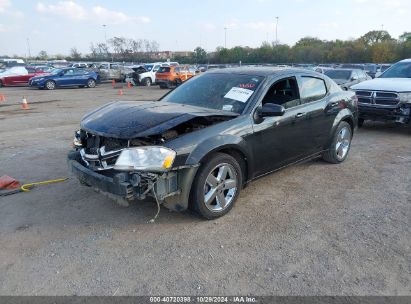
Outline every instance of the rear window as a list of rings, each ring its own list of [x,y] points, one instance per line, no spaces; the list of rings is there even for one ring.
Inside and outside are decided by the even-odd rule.
[[[307,77],[302,77],[301,93],[301,97],[302,103],[306,103],[318,100],[324,98],[327,93],[326,85],[325,84],[324,80],[320,79],[321,78]]]
[[[160,70],[159,68],[158,73],[166,73],[170,72],[170,67],[160,67]]]

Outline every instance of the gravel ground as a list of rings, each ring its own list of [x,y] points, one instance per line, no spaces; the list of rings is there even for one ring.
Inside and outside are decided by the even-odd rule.
[[[237,294],[274,295],[411,295],[411,207],[411,128],[368,122],[355,136],[349,158],[342,165],[331,165],[318,160],[291,167],[253,182],[242,193],[236,205],[228,215],[215,221],[205,221],[189,213],[176,213],[163,209],[155,224],[146,223],[156,214],[156,205],[151,201],[138,203],[125,208],[79,184],[73,177],[63,183],[39,187],[30,192],[0,198],[0,295],[232,295]],[[153,100],[165,93],[157,87],[124,89],[124,96],[118,96],[108,83],[94,89],[67,89],[44,91],[21,88],[2,88],[0,92],[6,95],[7,102],[0,104],[0,175],[10,175],[23,182],[38,181],[69,176],[65,158],[71,144],[73,132],[86,111],[111,100]],[[31,109],[23,112],[18,103],[26,95]]]

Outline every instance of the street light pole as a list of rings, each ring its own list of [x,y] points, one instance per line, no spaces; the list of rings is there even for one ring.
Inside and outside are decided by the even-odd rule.
[[[278,24],[279,18],[277,15],[276,20],[276,39],[275,43],[277,46],[278,42]]]
[[[225,27],[224,26],[225,34],[225,48],[227,48],[227,29],[229,28]]]
[[[28,53],[28,58],[31,58],[30,41],[28,37],[27,39],[27,43]]]
[[[105,43],[107,43],[106,29],[107,25],[105,24],[102,25],[104,29],[104,33]]]

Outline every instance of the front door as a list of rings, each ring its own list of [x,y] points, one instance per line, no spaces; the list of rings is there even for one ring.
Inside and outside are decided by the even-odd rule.
[[[300,97],[300,93],[297,81],[295,77],[289,77],[276,81],[268,90],[261,102],[262,105],[266,103],[273,103],[282,105],[286,110],[284,116],[274,117],[267,117],[261,122],[258,121],[253,124],[254,133],[252,145],[254,156],[257,160],[255,168],[255,175],[257,176],[272,171],[295,161],[307,155],[313,150],[314,135],[306,131],[311,125],[310,113],[307,113],[307,108]]]

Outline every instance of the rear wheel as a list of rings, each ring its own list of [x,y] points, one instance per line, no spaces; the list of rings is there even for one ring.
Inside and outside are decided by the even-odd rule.
[[[195,178],[191,191],[190,202],[192,209],[202,216],[207,219],[214,219],[222,216],[230,211],[238,197],[242,184],[242,175],[241,168],[236,159],[229,155],[221,153],[216,153],[201,166]]]
[[[350,125],[346,122],[342,120],[338,126],[333,138],[332,142],[329,148],[323,155],[323,159],[328,162],[336,164],[343,162],[347,157],[351,146],[352,134],[352,129]]]
[[[3,84],[1,80],[0,81],[0,87],[3,87]]]
[[[56,85],[54,81],[50,80],[48,80],[45,84],[45,88],[49,90],[54,90],[56,87]]]
[[[96,81],[93,79],[89,79],[87,82],[87,87],[90,88],[94,88],[96,85]]]

